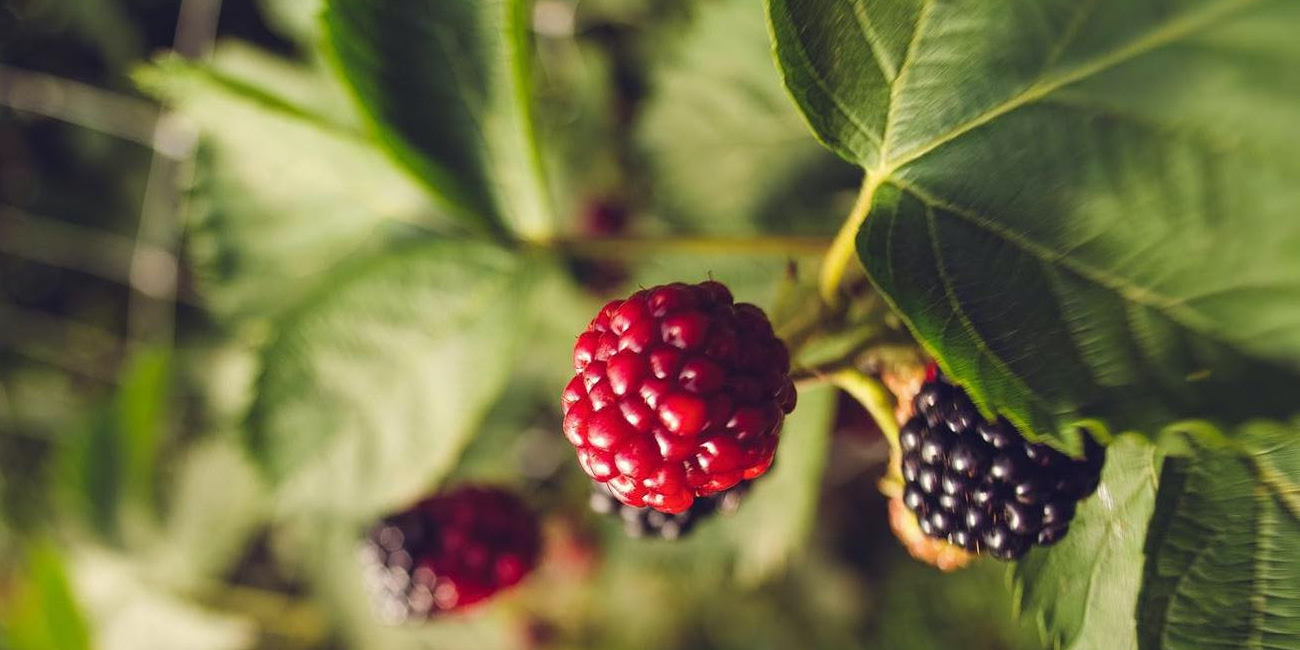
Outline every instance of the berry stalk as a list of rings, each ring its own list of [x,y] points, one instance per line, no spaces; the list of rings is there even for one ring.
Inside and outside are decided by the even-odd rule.
[[[869,174],[865,179],[856,201],[848,217],[836,236],[824,258],[819,281],[820,292],[823,300],[829,306],[837,306],[841,300],[839,289],[848,266],[855,257],[857,234],[869,213],[875,191],[884,176]]]

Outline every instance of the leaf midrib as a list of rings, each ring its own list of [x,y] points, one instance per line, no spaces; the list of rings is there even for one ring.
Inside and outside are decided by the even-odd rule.
[[[1196,12],[1189,13],[1167,22],[1120,47],[1057,75],[1038,79],[1011,97],[929,141],[907,151],[896,158],[891,157],[890,136],[895,119],[896,98],[905,90],[906,73],[915,57],[913,51],[920,40],[920,36],[933,3],[929,1],[924,5],[904,62],[891,90],[890,105],[884,129],[884,139],[877,166],[868,174],[890,181],[898,171],[940,147],[1002,116],[1039,100],[1061,88],[1084,80],[1163,46],[1179,40],[1215,23],[1230,14],[1259,0],[1224,0]]]
[[[1036,258],[1045,264],[1063,267],[1083,278],[1112,291],[1128,302],[1152,308],[1171,320],[1188,329],[1214,339],[1245,354],[1236,341],[1225,337],[1214,331],[1213,322],[1188,305],[1186,300],[1165,295],[1148,287],[1136,285],[1124,278],[1094,267],[997,225],[995,221],[964,207],[953,205],[913,182],[890,178],[889,183],[914,196],[929,208],[939,208],[997,237]]]

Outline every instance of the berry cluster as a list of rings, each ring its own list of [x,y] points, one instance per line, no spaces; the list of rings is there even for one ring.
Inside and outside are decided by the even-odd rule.
[[[945,540],[966,550],[1008,560],[1022,556],[1032,545],[1052,545],[1067,533],[1077,502],[1096,491],[1105,457],[1104,449],[1087,436],[1085,459],[1075,460],[1046,445],[1029,442],[1005,420],[985,422],[963,390],[934,375],[923,386],[914,399],[915,415],[905,423],[899,434],[902,451],[901,468],[905,481],[904,504],[917,518],[921,530],[930,537]]]
[[[743,497],[749,488],[750,481],[743,481],[732,488],[710,496],[697,498],[688,510],[674,514],[663,513],[648,507],[633,507],[621,503],[607,485],[593,482],[589,505],[593,512],[621,519],[627,535],[634,538],[649,537],[671,540],[687,535],[697,523],[719,513],[729,514],[738,508]]]
[[[655,287],[607,304],[578,338],[574,351],[575,376],[563,391],[564,433],[576,450],[580,465],[591,478],[606,485],[622,503],[672,514],[688,511],[696,498],[717,494],[763,474],[772,462],[783,417],[795,407],[796,393],[789,376],[789,354],[774,332],[764,312],[748,303],[734,304],[730,291],[720,283],[709,281],[696,285],[674,284]]]
[[[481,487],[465,487],[422,501],[406,511],[387,517],[371,530],[361,554],[366,582],[382,619],[392,622],[420,619],[471,605],[521,581],[535,566],[541,544],[537,519],[516,496],[498,489]]]

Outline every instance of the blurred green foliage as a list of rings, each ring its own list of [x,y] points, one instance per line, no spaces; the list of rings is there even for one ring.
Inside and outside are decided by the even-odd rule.
[[[189,134],[192,146],[161,152],[46,115],[0,107],[0,146],[24,156],[2,156],[0,227],[46,219],[116,236],[130,254],[110,272],[94,277],[0,246],[0,484],[5,506],[0,545],[0,648],[36,649],[557,648],[1038,648],[1033,632],[1014,622],[1002,569],[991,564],[943,577],[900,552],[882,518],[842,521],[863,514],[844,503],[882,505],[873,480],[884,470],[877,439],[846,427],[832,389],[807,390],[788,424],[775,469],[736,516],[709,522],[681,544],[633,540],[585,511],[587,485],[557,430],[555,409],[574,332],[613,294],[661,282],[718,277],[744,301],[802,305],[815,255],[675,252],[610,260],[614,287],[586,287],[563,252],[512,254],[505,247],[456,239],[465,231],[420,172],[387,153],[393,136],[379,133],[338,72],[370,61],[339,61],[316,0],[222,2],[210,53],[193,60],[168,52],[182,8],[177,3],[80,0],[75,3],[32,2],[12,11],[25,35],[0,47],[3,73],[76,79],[161,112],[164,122],[135,125],[143,133]],[[531,14],[536,128],[558,235],[580,240],[593,234],[585,213],[594,202],[616,202],[632,216],[624,235],[833,235],[858,173],[817,146],[779,84],[759,5],[741,0],[543,2]],[[422,626],[384,627],[371,615],[355,564],[356,539],[369,519],[438,485],[486,480],[519,488],[547,515],[548,559],[524,586],[479,611]],[[180,235],[163,253],[178,268],[176,300],[141,295],[135,237],[153,204]],[[164,301],[172,334],[139,341],[130,324],[145,303]],[[177,165],[160,178],[157,165],[174,157]]]

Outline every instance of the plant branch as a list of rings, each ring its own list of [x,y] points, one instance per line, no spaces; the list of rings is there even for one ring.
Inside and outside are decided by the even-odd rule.
[[[880,381],[853,368],[848,368],[834,372],[829,376],[830,382],[846,392],[860,403],[874,419],[890,446],[892,455],[897,456],[901,454],[898,438],[899,429],[895,416],[895,401],[892,394]]]
[[[854,368],[850,368],[833,373],[830,378],[832,383],[846,392],[864,406],[876,422],[888,444],[890,449],[890,458],[886,475],[881,480],[879,486],[882,493],[891,498],[901,495],[903,483],[900,464],[902,455],[899,439],[899,428],[895,415],[895,401],[891,392],[878,380]]]
[[[819,287],[822,300],[828,305],[833,307],[839,304],[841,300],[839,288],[847,268],[855,256],[855,247],[857,234],[869,213],[875,189],[879,186],[882,176],[867,174],[856,201],[848,217],[839,231],[824,258],[819,281]]]
[[[831,244],[824,238],[784,236],[764,236],[737,238],[704,236],[706,237],[680,237],[648,238],[622,237],[598,238],[558,238],[543,242],[530,243],[537,249],[551,250],[575,257],[606,259],[615,259],[676,253],[681,254],[715,254],[766,255],[797,257],[822,255]]]

